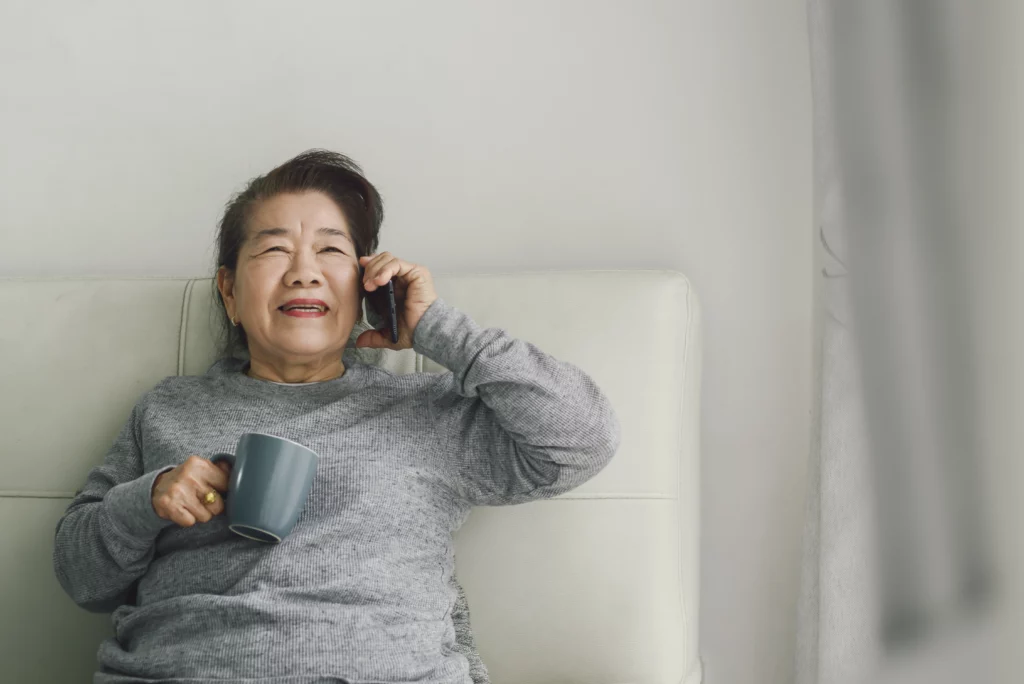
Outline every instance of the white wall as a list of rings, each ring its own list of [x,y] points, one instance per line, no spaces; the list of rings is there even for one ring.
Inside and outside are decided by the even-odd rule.
[[[5,3],[0,7],[0,201],[3,236],[0,275],[150,274],[192,276],[211,273],[213,228],[225,201],[246,179],[311,146],[329,147],[357,158],[385,196],[388,212],[381,247],[437,271],[573,268],[674,268],[691,276],[705,309],[702,640],[708,683],[783,684],[792,680],[793,629],[811,390],[811,120],[804,1],[546,0],[427,2]],[[635,324],[642,335],[645,302],[638,302]]]

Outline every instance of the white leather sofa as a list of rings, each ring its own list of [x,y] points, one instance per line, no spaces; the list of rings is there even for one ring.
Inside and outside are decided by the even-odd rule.
[[[701,680],[698,640],[698,575],[700,326],[699,305],[688,281],[679,273],[667,271],[583,271],[460,275],[434,274],[438,293],[486,327],[500,327],[589,372],[613,402],[623,427],[622,447],[609,466],[585,486],[555,499],[511,507],[475,509],[456,539],[457,574],[466,591],[479,650],[495,684],[698,684]],[[54,575],[51,558],[55,524],[91,467],[100,462],[138,397],[166,375],[203,373],[213,360],[211,280],[163,279],[0,279],[0,582],[0,682],[60,684],[91,681],[98,644],[111,633],[109,616],[86,613],[65,596]],[[399,372],[439,372],[445,369],[409,351],[387,352],[381,363]]]

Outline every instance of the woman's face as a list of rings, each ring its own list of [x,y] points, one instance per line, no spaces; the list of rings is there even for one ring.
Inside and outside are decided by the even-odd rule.
[[[281,194],[260,203],[252,215],[234,274],[222,267],[218,275],[218,285],[228,313],[245,329],[251,357],[275,366],[304,365],[315,366],[338,361],[361,310],[358,260],[348,224],[341,210],[328,196],[318,192]],[[283,307],[296,298],[319,300],[326,306],[325,312],[286,311]]]

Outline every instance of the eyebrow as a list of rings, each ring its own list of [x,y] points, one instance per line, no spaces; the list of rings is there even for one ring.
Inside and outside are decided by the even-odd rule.
[[[288,229],[281,227],[275,227],[260,230],[252,236],[252,240],[256,241],[264,237],[285,236],[289,234]],[[352,239],[342,230],[338,228],[328,227],[322,227],[317,230],[318,234],[330,235],[344,238],[352,244]]]

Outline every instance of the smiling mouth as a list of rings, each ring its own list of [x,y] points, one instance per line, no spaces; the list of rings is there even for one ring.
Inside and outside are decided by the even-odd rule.
[[[304,305],[300,306],[280,307],[278,309],[286,316],[294,318],[316,318],[325,317],[327,313],[327,307],[314,305]]]

